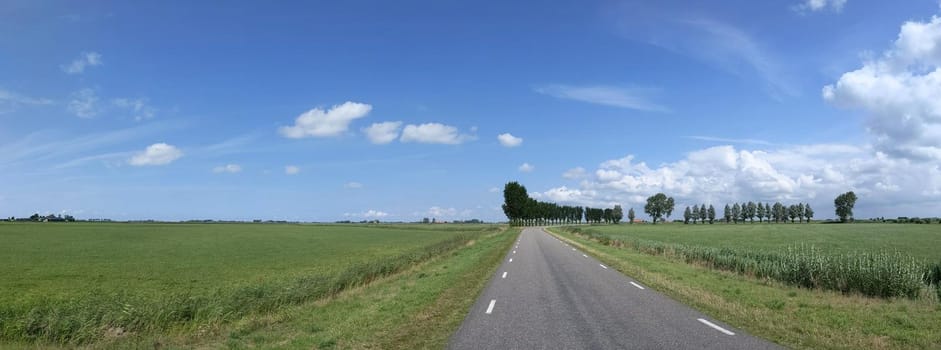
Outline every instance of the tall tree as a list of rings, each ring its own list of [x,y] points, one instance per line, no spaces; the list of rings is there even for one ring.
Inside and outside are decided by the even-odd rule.
[[[689,206],[687,206],[684,211],[683,217],[684,219],[684,224],[689,224],[689,222],[692,216],[692,212]]]
[[[740,206],[740,219],[744,224],[750,216],[750,215],[747,203],[742,202]]]
[[[725,218],[726,223],[730,223],[731,219],[733,215],[732,210],[729,205],[730,204],[726,204],[724,208],[723,214],[724,220]]]
[[[704,224],[708,218],[708,213],[705,204],[701,204],[699,212],[700,212],[700,222]]]
[[[814,215],[814,211],[813,210],[809,204],[806,204],[804,208],[804,215],[808,224],[810,222]]]
[[[803,223],[805,206],[804,205],[803,203],[799,203],[797,207],[797,214],[799,221],[799,223]]]
[[[662,193],[657,193],[647,199],[647,203],[644,208],[645,212],[651,216],[654,224],[656,224],[657,220],[663,217],[669,217],[674,209],[674,200],[672,197],[668,197]]]
[[[615,205],[613,209],[612,217],[613,223],[618,224],[623,218],[623,211],[621,206],[619,205]]]
[[[772,208],[774,221],[778,224],[783,218],[783,214],[782,216],[783,210],[783,206],[780,202],[776,202]]]
[[[693,205],[692,208],[692,213],[691,218],[694,224],[696,224],[699,219],[700,219],[701,215],[699,207],[697,205]]]
[[[737,224],[742,211],[741,206],[737,203],[735,203],[732,208],[732,212],[733,222]]]
[[[509,220],[511,225],[520,225],[527,207],[529,197],[525,187],[514,181],[506,184],[504,190],[504,203],[502,207],[505,214]]]
[[[635,212],[633,208],[630,208],[628,212],[628,216],[630,224],[633,224],[634,222],[635,216]]]
[[[713,224],[716,217],[716,211],[712,204],[710,204],[707,214],[708,216],[709,224]]]
[[[758,203],[757,206],[757,217],[759,218],[759,222],[762,223],[765,215],[765,210],[764,206],[760,203]]]
[[[764,205],[765,207],[765,215],[766,221],[770,223],[771,219],[773,215],[772,210],[770,204],[766,202]]]
[[[845,223],[850,220],[853,216],[853,208],[857,199],[857,197],[854,192],[851,191],[838,195],[834,201],[836,215],[840,218],[840,221]]]
[[[757,213],[757,207],[755,203],[750,201],[747,204],[747,216],[752,224]]]

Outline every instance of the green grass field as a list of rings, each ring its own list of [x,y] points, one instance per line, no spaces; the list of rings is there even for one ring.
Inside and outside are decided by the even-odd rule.
[[[0,257],[0,314],[0,340],[66,344],[94,343],[116,328],[122,332],[157,333],[175,329],[193,329],[235,321],[252,314],[269,312],[323,298],[397,272],[462,247],[483,235],[499,231],[499,227],[484,225],[386,225],[378,226],[334,225],[66,223],[61,224],[0,223],[0,238],[4,253]]]
[[[615,237],[632,238],[700,246],[768,251],[778,251],[787,247],[802,244],[814,246],[830,252],[889,251],[899,251],[917,258],[933,261],[941,260],[941,225],[921,224],[876,224],[862,223],[846,225],[838,224],[755,224],[691,224],[687,225],[674,223],[653,225],[647,224],[627,224],[604,226],[591,226],[592,230]]]
[[[918,275],[911,284],[918,290],[917,297],[866,297],[857,292],[844,293],[827,288],[809,288],[784,278],[761,277],[756,274],[761,259],[785,256],[788,247],[813,245],[820,256],[804,265],[801,260],[785,259],[774,261],[770,266],[804,277],[829,268],[826,264],[841,263],[845,265],[834,270],[855,272],[854,278],[879,282],[899,279],[892,269],[878,269],[882,265],[898,268],[897,262],[938,262],[941,257],[941,230],[938,225],[864,224],[790,224],[686,225],[680,224],[648,225],[584,226],[573,228],[552,228],[553,232],[594,255],[625,274],[721,320],[791,348],[878,349],[941,348],[941,298],[924,285]],[[863,264],[846,264],[847,260],[825,260],[830,257],[865,257],[854,262],[874,261],[874,270]],[[887,257],[888,261],[867,258]],[[744,266],[737,271],[733,266]]]

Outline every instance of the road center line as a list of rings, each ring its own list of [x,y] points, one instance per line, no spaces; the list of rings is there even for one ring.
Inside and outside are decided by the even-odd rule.
[[[723,328],[717,325],[716,325],[709,321],[701,318],[698,319],[698,321],[719,331],[728,335],[734,335],[736,334]]]
[[[491,314],[495,304],[495,299],[492,299],[490,302],[488,307],[486,311],[486,314]]]
[[[588,256],[584,254],[583,255],[582,253],[583,257],[587,258]]]
[[[605,266],[606,265],[600,264],[599,264],[602,268],[607,269],[609,268]]]
[[[645,288],[638,284],[634,282],[631,282],[629,283],[636,287],[642,290],[646,289]]]
[[[573,251],[576,251],[576,248],[572,248]]]
[[[502,278],[504,278],[505,279],[507,275],[507,272],[504,272],[502,276]]]
[[[511,258],[510,257],[509,262],[512,262],[514,260]]]
[[[514,250],[513,253],[514,255],[516,252],[516,250]]]

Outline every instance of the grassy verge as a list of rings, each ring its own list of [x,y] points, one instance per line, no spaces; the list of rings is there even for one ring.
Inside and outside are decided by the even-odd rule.
[[[151,347],[154,343],[165,349],[186,348],[227,348],[240,349],[263,348],[299,349],[437,349],[445,347],[450,336],[460,325],[468,311],[512,244],[520,230],[510,229],[506,232],[483,235],[464,247],[439,256],[401,272],[340,293],[332,297],[280,309],[274,312],[253,314],[218,329],[183,331],[155,336],[137,335],[117,340],[105,346],[112,348],[132,348]]]
[[[611,266],[651,287],[716,318],[756,335],[792,348],[875,349],[941,348],[941,304],[929,298],[916,299],[900,298],[881,299],[787,286],[782,283],[726,272],[664,256],[651,255],[628,248],[610,246],[552,228],[555,235],[587,251]]]

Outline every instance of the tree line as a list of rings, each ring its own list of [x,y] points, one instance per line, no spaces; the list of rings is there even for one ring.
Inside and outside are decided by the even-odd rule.
[[[595,208],[575,206],[565,206],[554,203],[539,201],[530,197],[525,187],[516,182],[510,182],[505,185],[504,192],[504,202],[502,208],[511,225],[521,226],[581,223],[583,219],[589,223],[619,223],[623,217],[623,211],[620,205],[616,205],[612,208]],[[628,214],[633,220],[633,209]]]

